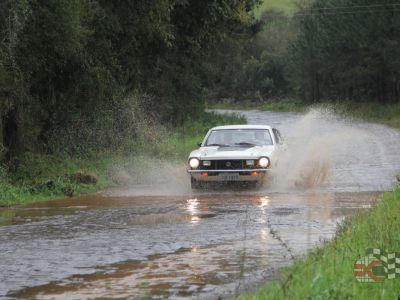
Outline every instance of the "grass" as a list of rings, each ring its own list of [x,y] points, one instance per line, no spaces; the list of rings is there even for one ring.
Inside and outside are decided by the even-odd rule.
[[[0,207],[5,207],[32,202],[94,192],[106,188],[123,184],[123,178],[114,174],[117,170],[128,169],[139,174],[144,166],[144,161],[152,159],[177,161],[184,163],[190,151],[197,147],[197,143],[201,141],[209,128],[214,126],[238,123],[245,123],[245,119],[234,115],[219,115],[211,113],[205,113],[195,121],[187,120],[182,126],[175,128],[169,128],[158,126],[140,131],[135,140],[128,141],[124,151],[93,151],[81,157],[72,157],[64,155],[49,155],[26,153],[19,158],[18,168],[13,173],[7,173],[4,167],[0,167]],[[78,179],[77,173],[89,175],[97,179],[97,184],[85,184]]]
[[[395,128],[400,128],[400,104],[389,104],[383,105],[376,102],[363,102],[359,103],[349,102],[332,103],[333,110],[342,115],[372,122],[376,122],[385,124]]]
[[[1,168],[0,185],[0,206],[8,206],[52,198],[56,198],[91,192],[104,188],[110,185],[105,176],[106,166],[111,161],[104,156],[100,155],[84,159],[80,159],[65,157],[59,157],[52,155],[40,155],[27,153],[20,158],[20,164],[17,171],[8,174]],[[82,170],[88,174],[96,174],[98,181],[96,185],[80,183],[73,175]]]
[[[264,0],[261,5],[256,8],[254,12],[256,17],[260,17],[262,13],[266,10],[271,9],[282,11],[290,15],[294,13],[297,7],[296,4],[299,1],[293,0]]]
[[[383,283],[359,283],[353,275],[353,265],[357,259],[364,256],[366,248],[379,248],[391,252],[400,252],[400,238],[399,234],[400,222],[400,186],[393,192],[382,195],[382,202],[374,207],[367,213],[360,214],[347,220],[340,228],[335,239],[321,248],[316,249],[304,258],[297,259],[293,266],[283,269],[277,279],[265,285],[253,294],[243,294],[237,298],[241,300],[252,299],[397,299],[400,295],[400,279],[387,280]]]
[[[245,110],[254,109],[264,111],[289,112],[304,112],[309,108],[301,102],[296,100],[290,99],[284,99],[282,100],[271,101],[265,102],[253,102],[249,101],[239,102],[232,102],[229,100],[224,100],[217,103],[211,104],[209,106],[210,109],[230,109]]]

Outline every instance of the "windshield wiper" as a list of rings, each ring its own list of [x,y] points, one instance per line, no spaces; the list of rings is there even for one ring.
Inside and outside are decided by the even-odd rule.
[[[205,146],[215,146],[224,147],[228,147],[231,145],[223,144],[213,143],[215,144],[208,144]]]
[[[256,146],[256,144],[245,142],[241,142],[239,143],[235,143],[235,145],[248,146]]]

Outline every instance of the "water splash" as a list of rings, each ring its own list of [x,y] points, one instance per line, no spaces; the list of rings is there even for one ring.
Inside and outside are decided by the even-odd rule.
[[[363,146],[368,138],[366,132],[351,126],[344,120],[333,113],[327,108],[319,108],[312,110],[295,122],[288,134],[286,144],[282,149],[278,150],[277,156],[277,163],[272,171],[273,181],[273,188],[281,190],[294,189],[303,189],[318,188],[330,186],[335,183],[334,173],[336,168],[344,162],[349,163],[348,158],[348,153],[357,148]]]
[[[125,189],[118,188],[118,191],[112,191],[113,195],[117,194],[122,196],[139,195],[183,195],[191,192],[190,186],[185,164],[181,162],[152,158],[143,156],[139,157],[136,157],[122,165],[113,166],[110,170],[109,176],[113,182],[126,187]]]

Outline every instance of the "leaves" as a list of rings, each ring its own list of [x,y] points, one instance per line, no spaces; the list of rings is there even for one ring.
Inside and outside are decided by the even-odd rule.
[[[357,101],[374,100],[379,99],[381,103],[400,101],[399,94],[400,73],[399,62],[400,48],[396,46],[400,38],[400,33],[397,29],[400,21],[400,12],[386,0],[377,1],[365,0],[318,0],[298,13],[299,17],[300,34],[291,48],[291,64],[292,82],[297,90],[305,95],[306,100],[315,101],[336,98]]]
[[[7,98],[17,106],[23,120],[29,128],[22,128],[21,136],[28,137],[33,148],[50,151],[53,136],[57,136],[61,130],[67,130],[79,119],[92,120],[104,118],[101,112],[116,107],[117,111],[132,94],[150,95],[152,97],[138,97],[145,99],[146,113],[153,114],[161,121],[176,124],[182,123],[188,115],[198,116],[204,107],[205,89],[211,85],[207,68],[220,43],[239,28],[246,28],[252,21],[251,10],[258,0],[207,0],[203,1],[187,0],[140,0],[136,1],[120,0],[116,1],[98,0],[62,0],[58,1],[42,0],[5,0],[0,3],[0,100]],[[35,133],[26,134],[33,127]],[[112,118],[117,117],[110,112]]]

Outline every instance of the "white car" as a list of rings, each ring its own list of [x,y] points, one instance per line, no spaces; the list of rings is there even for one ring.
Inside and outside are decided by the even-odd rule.
[[[215,127],[209,130],[202,143],[199,143],[200,148],[191,152],[188,159],[189,168],[188,172],[191,178],[191,185],[193,189],[201,188],[205,182],[250,182],[256,185],[262,185],[264,178],[274,161],[274,154],[277,148],[282,142],[282,138],[280,132],[276,129],[269,126],[261,125],[231,125],[225,126]]]

